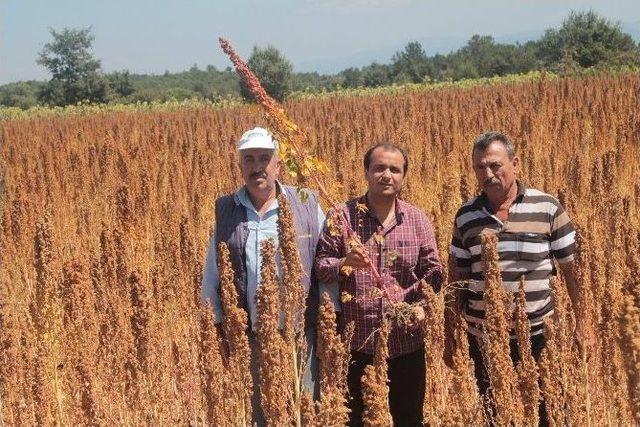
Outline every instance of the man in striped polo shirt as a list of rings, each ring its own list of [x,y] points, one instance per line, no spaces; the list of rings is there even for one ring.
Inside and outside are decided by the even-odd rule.
[[[525,278],[526,309],[530,323],[532,352],[537,362],[545,342],[543,332],[544,318],[554,313],[549,278],[556,274],[554,259],[559,266],[566,280],[570,297],[575,306],[578,292],[573,273],[573,264],[575,249],[575,232],[570,219],[558,200],[543,192],[527,187],[516,178],[519,162],[512,143],[506,135],[498,132],[489,132],[480,136],[474,143],[472,151],[473,168],[482,193],[463,205],[456,214],[451,249],[455,280],[469,280],[469,285],[462,293],[460,300],[468,326],[470,353],[475,363],[475,372],[480,392],[484,394],[489,384],[480,349],[479,340],[482,336],[485,322],[484,279],[481,262],[481,250],[480,233],[488,231],[497,233],[499,261],[504,289],[517,293],[521,277]],[[515,337],[512,332],[511,353],[514,360],[519,359]],[[577,331],[580,339],[582,332],[581,328]]]

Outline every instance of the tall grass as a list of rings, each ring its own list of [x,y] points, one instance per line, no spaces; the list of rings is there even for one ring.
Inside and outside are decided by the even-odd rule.
[[[248,350],[243,333],[246,322],[229,293],[224,330],[230,354],[222,352],[209,309],[200,306],[199,292],[204,256],[214,222],[213,199],[236,188],[241,180],[236,166],[235,141],[244,130],[266,122],[252,106],[213,109],[197,107],[172,111],[111,112],[84,116],[50,117],[2,122],[1,164],[4,184],[1,236],[0,358],[2,421],[5,425],[235,425],[247,423],[251,383],[241,355]],[[640,75],[631,73],[575,79],[563,78],[466,89],[450,88],[375,95],[292,101],[286,105],[293,119],[309,133],[310,151],[329,164],[336,186],[330,186],[332,198],[340,201],[364,192],[361,159],[371,142],[387,139],[407,146],[410,157],[409,173],[402,197],[431,214],[445,265],[454,209],[477,191],[470,166],[470,141],[483,130],[498,129],[512,136],[522,161],[521,179],[531,186],[558,196],[581,232],[577,279],[582,293],[578,307],[572,307],[560,280],[554,292],[559,308],[547,327],[549,343],[539,366],[542,394],[554,424],[629,425],[640,420],[638,381],[640,226]],[[430,362],[446,400],[426,409],[438,414],[442,425],[463,425],[483,419],[485,399],[476,392],[461,319],[453,317],[456,335],[452,368],[440,362],[440,349],[432,349]],[[319,423],[328,416],[322,401],[344,406],[341,375],[320,382],[323,392],[318,406],[291,388],[295,423]],[[595,339],[595,349],[586,353],[573,334],[574,315],[586,319]],[[526,385],[519,380],[536,369],[530,365],[509,369],[508,389],[514,402]],[[433,310],[431,324],[424,324],[437,344],[448,312]],[[499,422],[531,423],[530,417],[497,412]],[[518,404],[530,415],[535,399]],[[327,339],[340,355],[341,338]],[[280,376],[293,377],[293,368],[281,368]]]

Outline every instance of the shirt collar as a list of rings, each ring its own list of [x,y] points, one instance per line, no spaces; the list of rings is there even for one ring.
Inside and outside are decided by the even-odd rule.
[[[518,186],[518,190],[516,198],[516,201],[522,201],[522,199],[525,195],[526,189],[527,189],[526,185],[522,182],[518,180],[516,180],[517,186]]]
[[[395,205],[395,212],[396,220],[397,224],[400,224],[405,213],[405,209],[404,202],[400,198],[396,196]],[[367,209],[365,216],[370,216],[371,218],[375,218],[370,207],[368,203],[367,197],[367,193],[366,193],[357,200],[360,205],[361,203],[366,205]]]
[[[527,187],[524,183],[519,180],[516,180],[517,190],[516,198],[514,199],[514,203],[518,202],[522,202],[523,197],[524,198]],[[477,200],[480,204],[480,205],[485,207],[490,208],[490,207],[486,193],[482,191]]]

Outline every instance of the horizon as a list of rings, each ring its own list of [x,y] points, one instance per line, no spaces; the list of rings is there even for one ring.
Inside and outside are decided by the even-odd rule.
[[[0,30],[0,84],[31,80],[45,81],[51,78],[45,69],[35,63],[38,53],[51,38],[49,29],[91,27],[95,38],[91,51],[94,57],[100,59],[104,73],[127,70],[132,74],[159,74],[182,72],[197,64],[200,70],[211,64],[221,71],[231,65],[218,46],[217,37],[228,38],[242,57],[247,58],[254,45],[262,47],[273,45],[292,62],[295,72],[317,72],[321,74],[335,74],[345,68],[367,65],[374,61],[388,64],[393,53],[402,49],[409,41],[419,41],[428,55],[453,51],[464,45],[473,34],[493,36],[497,42],[521,42],[538,38],[546,29],[559,26],[571,11],[593,10],[613,22],[639,32],[631,35],[637,43],[640,36],[640,2],[620,1],[601,4],[596,1],[519,1],[495,0],[478,5],[468,0],[444,5],[434,1],[398,0],[354,0],[345,4],[337,0],[277,0],[268,4],[254,0],[242,0],[235,3],[194,1],[182,4],[165,0],[155,2],[139,1],[133,4],[118,0],[105,4],[85,3],[63,0],[55,4],[34,0],[22,2],[2,2],[0,12],[4,18]],[[327,32],[326,22],[331,22],[331,31]]]

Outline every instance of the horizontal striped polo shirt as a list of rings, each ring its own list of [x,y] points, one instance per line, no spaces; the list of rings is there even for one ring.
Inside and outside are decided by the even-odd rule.
[[[556,274],[553,259],[560,263],[572,262],[575,252],[575,233],[572,223],[561,204],[553,196],[531,188],[517,181],[518,189],[517,197],[509,209],[507,221],[503,222],[494,214],[484,192],[463,205],[456,214],[452,241],[450,248],[454,266],[462,277],[470,279],[466,292],[464,312],[469,332],[481,337],[485,321],[484,278],[481,260],[481,243],[480,234],[485,230],[497,233],[499,262],[504,289],[510,292],[518,292],[521,276],[525,277],[526,309],[531,327],[531,335],[543,333],[543,319],[554,312],[551,296],[550,277]]]

